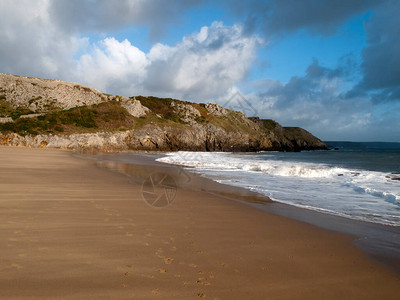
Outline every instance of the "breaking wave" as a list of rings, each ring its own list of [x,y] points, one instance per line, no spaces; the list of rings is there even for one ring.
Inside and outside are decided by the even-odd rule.
[[[250,155],[229,153],[189,152],[173,152],[157,160],[161,162],[189,167],[200,174],[223,183],[240,186],[266,195],[279,202],[344,216],[355,219],[391,225],[400,226],[400,181],[392,179],[399,175],[382,172],[354,169],[336,165],[319,163],[281,160],[272,153]]]

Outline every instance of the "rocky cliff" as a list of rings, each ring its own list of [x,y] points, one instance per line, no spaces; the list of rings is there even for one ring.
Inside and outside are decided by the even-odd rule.
[[[61,81],[22,77],[4,74],[0,74],[0,145],[17,145],[33,147],[45,147],[75,149],[97,149],[103,151],[134,150],[167,151],[185,150],[202,151],[254,151],[267,150],[292,151],[326,149],[326,145],[304,129],[283,127],[273,120],[264,120],[257,118],[247,118],[243,113],[226,109],[216,104],[200,104],[171,99],[138,96],[130,98],[104,94],[94,89],[77,84]]]

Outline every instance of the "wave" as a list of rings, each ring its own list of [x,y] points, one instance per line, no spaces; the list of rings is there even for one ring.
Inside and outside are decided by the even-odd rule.
[[[240,186],[267,195],[276,201],[315,210],[341,215],[360,220],[366,220],[386,224],[400,226],[400,181],[392,180],[393,174],[383,172],[354,169],[321,163],[282,160],[282,154],[254,154],[250,155],[229,153],[183,152],[168,153],[165,157],[156,159],[161,162],[189,167],[205,176],[218,181],[222,178],[225,183]]]
[[[213,154],[207,153],[197,153],[195,156],[192,151],[188,154],[185,152],[178,152],[176,153],[172,153],[165,157],[157,159],[158,161],[166,163],[191,167],[195,167],[200,169],[233,170],[239,170],[251,172],[261,172],[269,175],[276,176],[311,178],[328,178],[347,175],[350,176],[355,176],[359,174],[357,172],[338,167],[332,167],[320,164],[304,163],[295,163],[270,160],[272,161],[244,161],[240,159],[228,157],[226,153],[217,153]]]

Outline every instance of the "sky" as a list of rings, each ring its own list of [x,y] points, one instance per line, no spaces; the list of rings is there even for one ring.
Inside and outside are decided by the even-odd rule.
[[[249,0],[245,1],[233,0],[117,0],[0,0],[0,72],[24,76],[65,80],[91,86],[105,93],[127,96],[144,95],[175,98],[188,101],[217,103],[228,108],[242,110],[246,115],[276,120],[284,126],[301,126],[323,140],[368,141],[400,142],[400,0]]]

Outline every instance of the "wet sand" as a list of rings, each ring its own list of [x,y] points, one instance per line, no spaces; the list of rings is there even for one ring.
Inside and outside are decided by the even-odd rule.
[[[229,195],[208,192],[214,189],[212,182],[199,179],[178,169],[146,164],[128,165],[106,162],[115,172],[99,167],[94,160],[86,160],[74,157],[68,152],[58,150],[0,147],[0,280],[0,299],[41,299],[45,298],[98,299],[265,299],[269,298],[292,299],[397,299],[400,292],[400,277],[374,262],[352,244],[352,237],[265,212],[225,198],[241,194],[239,198],[251,199],[256,202],[268,200],[230,188]],[[150,189],[141,186],[152,174],[157,178],[158,174],[169,174],[176,184],[176,190],[167,184],[170,206],[153,208],[148,202],[153,198],[142,195]],[[129,176],[122,175],[117,168],[129,168]],[[159,186],[156,195],[164,191]]]

